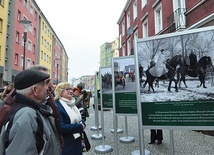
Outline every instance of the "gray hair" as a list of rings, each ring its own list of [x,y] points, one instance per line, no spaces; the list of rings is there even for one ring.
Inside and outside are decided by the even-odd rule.
[[[19,90],[16,89],[16,91],[17,93],[25,96],[29,94],[30,92],[30,90],[32,86],[30,86],[30,87]]]
[[[32,66],[27,69],[35,70],[48,72],[48,68],[44,66],[38,64],[33,66]]]
[[[17,93],[22,95],[26,96],[31,92],[31,88],[32,86],[36,86],[40,83],[36,83],[38,84],[35,84],[29,87],[22,89],[18,90],[17,88],[16,91]]]

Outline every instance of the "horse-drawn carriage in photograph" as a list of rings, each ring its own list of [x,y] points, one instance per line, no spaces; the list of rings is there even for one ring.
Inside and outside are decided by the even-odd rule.
[[[125,86],[125,79],[124,75],[122,71],[121,72],[115,71],[115,87],[116,89],[118,85],[122,86],[124,90]]]

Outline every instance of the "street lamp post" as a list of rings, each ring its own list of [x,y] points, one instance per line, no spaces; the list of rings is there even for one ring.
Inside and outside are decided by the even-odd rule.
[[[27,32],[29,27],[29,25],[30,27],[32,22],[28,20],[25,19],[23,20],[18,21],[21,23],[24,28],[24,34],[23,38],[24,44],[23,59],[23,70],[25,70],[25,61],[26,57],[25,59],[26,55],[26,46],[27,36]]]
[[[59,64],[57,62],[57,86],[58,84],[58,72]]]
[[[56,58],[55,61],[55,62],[57,66],[56,65],[57,71],[56,70],[57,76],[57,80],[56,78],[57,82],[56,82],[58,85],[59,79],[59,74],[58,76],[59,70],[59,66],[60,58]]]

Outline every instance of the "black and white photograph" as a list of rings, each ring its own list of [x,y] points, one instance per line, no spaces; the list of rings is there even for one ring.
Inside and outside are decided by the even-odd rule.
[[[138,43],[138,60],[139,64],[140,84],[140,90],[143,95],[141,97],[143,101],[153,102],[158,101],[172,101],[189,100],[187,101],[196,100],[210,100],[214,99],[214,80],[213,82],[214,72],[213,64],[214,60],[214,30],[205,30],[201,31],[200,30],[196,31],[189,31],[189,33],[177,33],[172,35],[168,35],[163,37],[152,37],[146,40],[140,41]]]

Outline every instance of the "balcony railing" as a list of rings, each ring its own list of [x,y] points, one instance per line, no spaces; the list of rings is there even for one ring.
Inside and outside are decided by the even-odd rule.
[[[167,18],[168,22],[168,29],[170,33],[173,32],[177,31],[178,29],[182,29],[186,28],[186,21],[185,14],[184,14],[186,10],[185,8],[179,8],[176,10]]]

